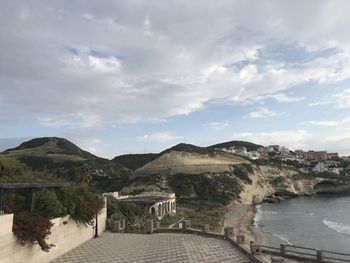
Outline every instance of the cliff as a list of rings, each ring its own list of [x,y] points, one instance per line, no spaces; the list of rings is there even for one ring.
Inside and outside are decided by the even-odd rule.
[[[309,195],[314,193],[313,187],[317,183],[310,178],[301,175],[299,171],[292,166],[267,164],[259,165],[246,159],[234,155],[221,152],[216,152],[201,154],[197,152],[189,152],[169,151],[135,171],[133,177],[133,181],[127,186],[122,189],[122,193],[139,193],[143,191],[171,191],[176,193],[179,201],[187,205],[199,207],[204,207],[222,205],[226,205],[234,201],[246,204],[262,203],[265,200],[275,202],[288,198],[300,195]]]

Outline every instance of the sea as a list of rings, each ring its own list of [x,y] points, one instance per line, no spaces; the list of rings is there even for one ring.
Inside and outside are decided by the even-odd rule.
[[[256,206],[257,213],[255,214],[254,224],[263,234],[266,244],[278,247],[282,243],[287,244],[301,246],[338,252],[350,253],[350,196],[319,195],[310,197],[300,197],[288,200],[275,204],[265,203]]]

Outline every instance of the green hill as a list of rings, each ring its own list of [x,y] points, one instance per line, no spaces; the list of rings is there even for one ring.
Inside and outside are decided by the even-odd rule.
[[[112,159],[113,162],[118,163],[132,170],[136,170],[136,169],[141,167],[153,160],[157,158],[160,155],[158,154],[152,153],[149,153],[145,154],[133,154],[121,155],[116,157]]]
[[[182,143],[180,143],[176,145],[168,149],[167,149],[160,153],[160,155],[162,155],[171,151],[175,151],[192,153],[205,154],[210,154],[214,152],[214,148],[210,148],[200,147],[195,145]]]
[[[89,158],[99,158],[88,152],[81,149],[77,146],[71,142],[63,138],[53,137],[43,137],[41,138],[37,138],[24,142],[15,148],[4,151],[3,154],[20,156],[29,154],[39,156],[50,156],[54,159],[69,160],[81,160]]]
[[[45,171],[45,173],[59,177],[69,181],[75,180],[82,171],[87,171],[93,178],[102,177],[114,178],[130,173],[130,170],[118,162],[111,162],[110,160],[99,157],[81,149],[76,145],[69,141],[63,138],[53,137],[44,137],[30,140],[19,145],[18,147],[6,150],[1,155],[21,162],[35,171]]]
[[[240,147],[246,147],[248,151],[255,151],[259,148],[264,146],[256,144],[250,142],[242,141],[229,141],[227,142],[221,143],[213,145],[207,147],[207,149],[216,149],[227,148],[235,146]]]

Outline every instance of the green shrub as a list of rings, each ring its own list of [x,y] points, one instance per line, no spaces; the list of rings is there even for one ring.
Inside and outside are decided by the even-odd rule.
[[[85,187],[79,187],[72,190],[72,199],[75,204],[75,207],[73,212],[70,217],[76,221],[76,223],[81,224],[85,226],[92,225],[92,221],[95,217],[98,212],[102,209],[104,204],[102,199],[97,197],[96,195],[91,192]]]
[[[250,165],[248,169],[247,166],[242,165],[238,165],[234,167],[234,169],[233,173],[239,178],[243,181],[244,181],[250,184],[252,183],[252,180],[249,178],[248,173],[249,171],[253,172],[253,171]]]
[[[76,205],[75,204],[72,198],[72,188],[63,188],[56,192],[58,199],[62,206],[61,216],[64,216],[73,213]]]
[[[56,193],[47,189],[41,189],[36,195],[35,212],[40,215],[46,218],[54,218],[58,217],[62,215],[62,205],[58,199]]]

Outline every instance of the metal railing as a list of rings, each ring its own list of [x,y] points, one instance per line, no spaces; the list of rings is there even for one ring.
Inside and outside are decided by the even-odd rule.
[[[281,244],[279,248],[255,243],[251,241],[250,246],[251,253],[254,255],[258,255],[262,253],[275,254],[283,257],[287,257],[311,261],[316,262],[334,263],[339,262],[350,262],[350,254],[337,252],[326,250],[321,250],[300,246],[291,245],[285,244]]]

